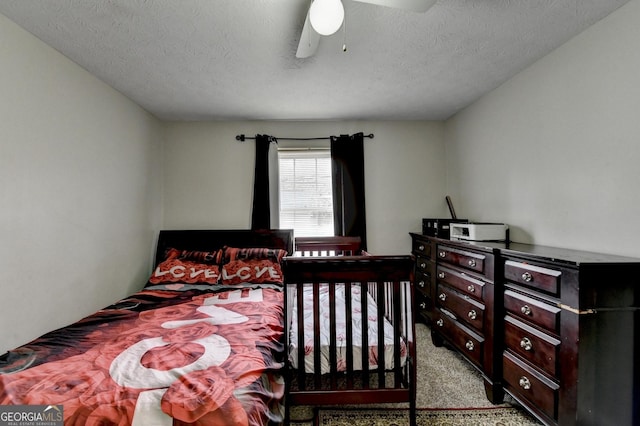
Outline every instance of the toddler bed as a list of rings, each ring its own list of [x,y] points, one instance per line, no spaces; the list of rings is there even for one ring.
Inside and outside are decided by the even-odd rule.
[[[411,423],[415,425],[415,332],[412,310],[411,260],[409,256],[380,256],[358,255],[346,256],[287,257],[284,262],[287,334],[289,347],[286,375],[286,420],[288,421],[290,405],[308,405],[313,406],[405,402],[409,402]]]
[[[284,255],[293,251],[292,232],[282,230],[258,232],[241,230],[237,231],[161,231],[157,247],[156,266],[147,284],[142,290],[75,323],[47,334],[0,357],[0,405],[41,405],[51,420],[64,419],[65,425],[261,425],[282,423],[283,416],[282,399],[285,387],[281,375],[284,355],[283,332],[284,321],[281,261]]]

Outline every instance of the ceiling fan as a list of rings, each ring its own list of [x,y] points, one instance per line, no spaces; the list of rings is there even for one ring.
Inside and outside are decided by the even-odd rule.
[[[344,18],[344,8],[341,0],[313,0],[307,13],[296,54],[297,58],[306,58],[312,56],[317,49],[321,36],[334,34],[342,26]],[[360,2],[395,8],[403,9],[418,12],[424,12],[433,6],[438,0],[354,0]]]

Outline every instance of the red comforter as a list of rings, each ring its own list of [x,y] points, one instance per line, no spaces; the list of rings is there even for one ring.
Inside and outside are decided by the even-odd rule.
[[[202,286],[175,284],[143,290],[74,324],[47,334],[9,353],[8,359],[0,363],[0,404],[63,405],[65,425],[193,424],[204,425],[261,425],[281,422],[281,400],[285,387],[279,374],[283,356],[283,293],[277,288],[242,288],[214,293],[202,290]]]

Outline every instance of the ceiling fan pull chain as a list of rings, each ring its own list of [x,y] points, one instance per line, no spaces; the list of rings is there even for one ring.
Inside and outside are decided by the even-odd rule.
[[[346,37],[347,39],[347,15],[345,10],[345,13],[343,23],[343,45],[342,49],[344,53],[345,52],[347,51]]]
[[[311,35],[312,27],[310,24],[307,29],[307,35],[308,45],[310,48],[312,44],[311,39]],[[310,3],[309,10],[311,6],[311,3],[312,5],[314,0],[311,0]]]

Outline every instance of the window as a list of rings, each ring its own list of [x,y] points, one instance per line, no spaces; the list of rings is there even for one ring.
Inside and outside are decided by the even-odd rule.
[[[331,166],[331,155],[329,149],[278,149],[279,171],[279,196],[280,204],[279,213],[280,227],[284,229],[294,229],[295,236],[334,236]]]

